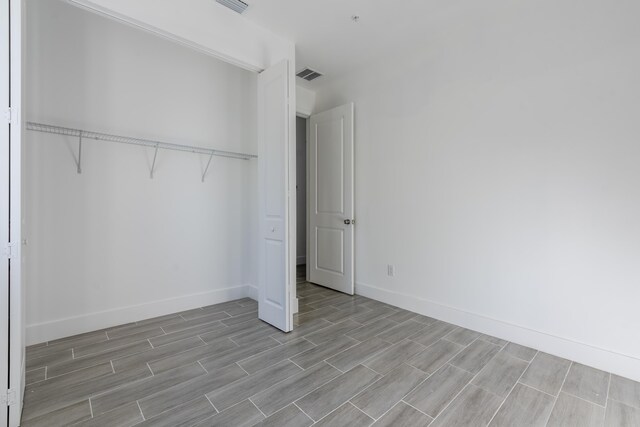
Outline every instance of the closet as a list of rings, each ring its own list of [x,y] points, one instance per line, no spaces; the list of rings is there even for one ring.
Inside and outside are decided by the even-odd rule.
[[[29,344],[247,296],[259,298],[260,201],[271,210],[274,206],[259,189],[259,99],[265,107],[273,104],[268,90],[260,92],[258,79],[270,78],[270,86],[288,87],[277,81],[284,74],[269,70],[261,74],[232,65],[213,56],[105,16],[57,0],[28,2],[26,121],[24,189],[25,193],[26,331]],[[281,158],[274,163],[283,170],[270,169],[264,180],[286,184],[285,134],[279,130]],[[274,111],[270,106],[263,127],[278,130],[267,122],[274,119],[288,127],[287,111]],[[286,271],[280,271],[277,286],[285,288]],[[286,244],[276,248],[284,267]],[[277,206],[283,218],[286,205]],[[272,307],[274,287],[267,310]],[[277,233],[285,234],[280,222]]]

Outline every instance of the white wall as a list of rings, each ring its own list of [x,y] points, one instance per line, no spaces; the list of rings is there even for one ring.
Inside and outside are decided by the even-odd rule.
[[[356,107],[356,275],[358,292],[640,380],[640,309],[640,167],[640,103],[639,2],[626,1],[473,1],[452,2],[424,20],[431,34],[402,52],[327,83],[318,90],[317,112],[354,100]],[[396,277],[387,277],[387,263],[396,265]]]
[[[296,102],[297,112],[300,116],[307,117],[314,113],[316,94],[315,92],[309,89],[305,88],[301,86],[296,86]]]
[[[124,20],[133,25],[139,26],[160,35],[168,36],[174,40],[180,40],[190,45],[229,62],[254,71],[260,71],[284,58],[293,60],[293,43],[263,28],[253,24],[237,13],[211,0],[190,0],[186,2],[177,2],[173,0],[67,0],[68,2]]]
[[[307,231],[307,211],[306,206],[307,200],[306,196],[307,184],[307,171],[306,167],[307,149],[307,132],[306,119],[297,116],[296,121],[296,205],[297,251],[297,264],[306,264],[307,241],[306,237]]]
[[[159,151],[154,180],[148,178],[153,151],[140,147],[88,141],[83,144],[81,176],[76,173],[73,154],[77,151],[77,140],[51,135],[28,132],[26,141],[27,253],[28,266],[27,303],[28,342],[35,342],[246,295],[246,285],[255,284],[256,188],[257,162],[214,158],[204,184],[200,176],[208,158],[189,153]],[[27,120],[244,152],[256,152],[256,75],[166,40],[61,2],[31,1],[28,9]]]

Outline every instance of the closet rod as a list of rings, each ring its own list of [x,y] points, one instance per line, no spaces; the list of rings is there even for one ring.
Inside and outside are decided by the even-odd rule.
[[[33,122],[27,122],[25,127],[29,130],[75,137],[85,139],[92,139],[104,141],[121,143],[155,148],[188,152],[208,155],[247,160],[257,158],[257,155],[244,153],[233,152],[207,148],[170,143],[116,135],[77,129],[63,127],[52,125]]]

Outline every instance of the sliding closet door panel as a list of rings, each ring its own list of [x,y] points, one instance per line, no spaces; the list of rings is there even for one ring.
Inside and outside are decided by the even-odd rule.
[[[259,179],[260,219],[259,288],[259,318],[286,332],[290,331],[293,325],[289,293],[289,217],[288,213],[289,141],[288,62],[284,61],[260,73],[258,80]]]

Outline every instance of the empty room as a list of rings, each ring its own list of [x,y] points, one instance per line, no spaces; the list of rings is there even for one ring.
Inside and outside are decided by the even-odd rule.
[[[0,0],[0,96],[3,105],[0,123],[0,382],[0,427],[115,426],[264,426],[281,427],[516,426],[640,427],[640,12],[640,2],[627,0],[406,0]]]

